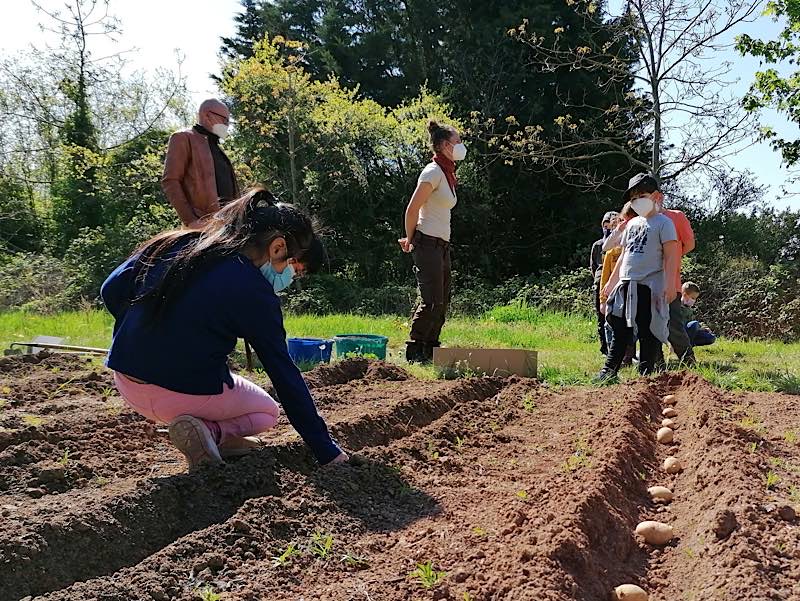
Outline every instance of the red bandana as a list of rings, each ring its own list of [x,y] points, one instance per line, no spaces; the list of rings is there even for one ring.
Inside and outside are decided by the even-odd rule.
[[[433,155],[433,160],[441,167],[447,179],[450,188],[455,196],[457,181],[455,170],[456,172],[456,166],[454,162],[444,156],[437,153]]]

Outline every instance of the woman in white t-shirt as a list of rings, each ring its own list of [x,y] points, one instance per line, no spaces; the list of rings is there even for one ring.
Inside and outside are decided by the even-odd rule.
[[[432,161],[423,169],[405,213],[405,237],[399,240],[403,252],[412,253],[415,273],[419,287],[421,302],[414,314],[410,335],[406,350],[406,359],[411,362],[423,362],[432,360],[433,349],[440,344],[439,337],[444,324],[451,291],[450,267],[451,263],[450,251],[451,211],[457,202],[456,189],[457,184],[455,162],[465,159],[466,149],[457,130],[451,126],[442,125],[432,120],[427,124],[434,153]]]

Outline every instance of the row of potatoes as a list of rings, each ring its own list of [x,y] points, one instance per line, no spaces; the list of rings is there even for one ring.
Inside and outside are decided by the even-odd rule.
[[[635,532],[649,545],[663,545],[671,541],[674,536],[672,527],[667,524],[656,521],[643,521],[637,525]],[[662,426],[656,434],[657,443],[670,444],[674,441],[674,432],[678,425],[675,419],[679,416],[675,407],[677,400],[675,396],[671,394],[663,397],[664,408],[662,412]],[[629,584],[624,584],[615,588],[612,594],[612,601],[648,601],[648,593],[637,585]],[[656,503],[670,503],[673,499],[673,493],[669,488],[662,486],[652,486],[648,490],[652,500]],[[678,474],[683,468],[680,461],[675,456],[668,456],[663,463],[663,471],[669,474]]]

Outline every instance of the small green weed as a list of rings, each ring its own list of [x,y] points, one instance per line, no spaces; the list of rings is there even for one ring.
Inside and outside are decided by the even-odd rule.
[[[301,555],[301,552],[294,543],[289,543],[286,548],[279,556],[273,557],[273,566],[276,567],[284,566],[290,563],[294,557]]]
[[[469,592],[464,592],[463,595],[463,601],[473,601],[473,597],[471,596]]]
[[[318,531],[312,535],[309,550],[312,554],[324,560],[328,557],[333,547],[334,541],[332,535],[323,533]]]
[[[436,443],[433,441],[429,441],[427,444],[428,455],[430,459],[435,461],[439,459],[440,453],[436,447]]]
[[[763,478],[767,490],[774,490],[778,485],[782,481],[779,475],[770,469]]]
[[[341,557],[341,562],[349,567],[361,569],[364,568],[369,567],[369,561],[366,557],[353,554],[349,552]]]
[[[92,481],[96,486],[101,487],[105,486],[109,483],[109,479],[105,477],[101,476],[95,476],[92,480]]]
[[[418,579],[420,584],[426,589],[430,589],[438,585],[446,575],[446,572],[442,571],[437,571],[430,560],[424,564],[417,564],[417,569],[409,574],[410,577]]]
[[[760,437],[764,436],[766,432],[766,429],[763,424],[753,412],[748,411],[746,415],[737,422],[742,429],[748,430],[754,433]]]
[[[796,504],[800,504],[800,489],[795,485],[791,485],[789,488],[789,497],[792,502]]]
[[[48,395],[48,398],[51,400],[62,393],[66,391],[69,387],[77,378],[77,376],[73,376],[75,377],[70,378],[63,383],[58,386],[55,390]]]
[[[22,421],[27,425],[33,427],[39,427],[44,423],[44,419],[38,416],[33,415],[29,414],[22,415]]]
[[[480,537],[484,537],[488,535],[488,532],[483,528],[479,526],[476,526],[472,528],[472,533],[477,536]]]
[[[464,445],[465,439],[459,436],[456,436],[455,444],[454,445],[456,452],[461,453]]]
[[[69,462],[69,450],[65,450],[58,462],[62,467],[67,467],[67,466]]]
[[[639,479],[643,481],[647,481],[647,473],[643,471],[639,471],[638,474]]]
[[[522,401],[523,408],[529,413],[531,413],[535,411],[537,407],[532,394],[528,393],[524,397]]]
[[[528,495],[529,496],[527,491],[523,489],[524,490],[518,490],[516,494],[517,498],[524,501],[528,499]]]
[[[569,472],[573,472],[591,465],[591,459],[592,451],[585,439],[581,438],[576,443],[574,453],[568,458],[563,466],[564,471]]]
[[[688,548],[688,547],[684,549],[684,554],[690,559],[695,559],[696,556],[694,551],[690,548]]]
[[[750,455],[755,454],[758,448],[758,443],[756,442],[750,442],[746,447]]]
[[[793,395],[800,395],[800,376],[793,374],[788,371],[782,373],[776,378],[773,379],[774,385],[777,392],[781,392]]]
[[[197,592],[198,596],[204,601],[220,601],[221,597],[218,593],[214,592],[213,588],[209,586],[206,586],[201,589],[198,589]]]
[[[770,457],[769,460],[770,465],[775,468],[782,468],[786,467],[786,463],[782,458],[776,457]]]
[[[796,431],[792,430],[788,430],[783,434],[783,438],[786,443],[793,445],[797,443],[798,439],[798,435]]]

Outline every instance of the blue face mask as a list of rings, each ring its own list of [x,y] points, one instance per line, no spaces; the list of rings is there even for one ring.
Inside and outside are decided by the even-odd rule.
[[[291,284],[295,275],[294,267],[290,264],[281,272],[277,272],[269,261],[260,268],[260,269],[267,281],[272,285],[275,292],[277,293],[288,288]]]

